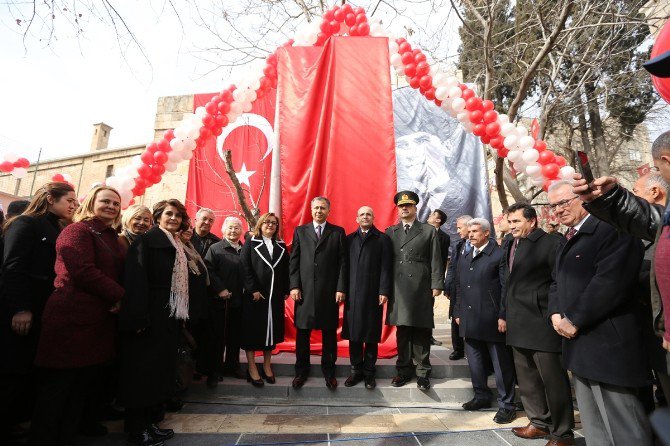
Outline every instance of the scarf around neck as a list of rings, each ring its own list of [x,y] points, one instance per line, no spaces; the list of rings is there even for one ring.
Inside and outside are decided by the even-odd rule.
[[[189,304],[188,271],[188,262],[183,245],[178,237],[174,237],[172,233],[160,227],[176,250],[175,260],[172,271],[170,297],[169,303],[170,311],[170,316],[174,316],[177,319],[187,320],[189,318],[188,314]]]

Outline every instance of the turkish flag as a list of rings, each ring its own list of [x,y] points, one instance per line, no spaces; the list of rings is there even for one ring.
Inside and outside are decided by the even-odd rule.
[[[252,111],[244,114],[223,129],[223,133],[217,138],[211,138],[200,148],[196,149],[190,162],[185,205],[192,219],[200,207],[212,208],[218,219],[212,231],[221,237],[221,226],[226,216],[235,216],[245,221],[237,194],[226,171],[223,159],[223,152],[231,149],[233,166],[236,176],[244,191],[244,195],[250,208],[257,207],[262,214],[268,211],[268,207],[272,153],[275,143],[273,132],[275,115],[276,90],[270,90],[266,95],[254,101]],[[206,104],[216,93],[194,95],[194,110]]]
[[[278,50],[279,93],[280,97],[279,123],[281,166],[281,191],[283,234],[287,243],[291,243],[294,227],[312,221],[310,203],[314,196],[326,196],[331,202],[331,210],[328,221],[344,227],[348,233],[358,228],[355,219],[359,208],[364,205],[372,206],[375,216],[375,225],[383,231],[398,220],[393,199],[397,186],[393,111],[387,38],[366,37],[331,37],[324,47],[283,47]],[[379,357],[389,357],[396,354],[394,330],[385,325],[379,350]],[[294,350],[293,301],[287,304],[286,342],[277,347],[281,350]],[[314,331],[311,340],[313,353],[321,352],[320,333]],[[347,340],[338,343],[338,355],[348,356]]]

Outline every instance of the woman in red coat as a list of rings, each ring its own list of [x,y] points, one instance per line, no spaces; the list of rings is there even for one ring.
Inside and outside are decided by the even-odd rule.
[[[121,200],[117,191],[102,185],[91,192],[76,212],[72,223],[62,231],[56,243],[55,290],[47,302],[42,319],[42,329],[35,364],[43,369],[42,384],[31,426],[31,441],[37,445],[73,445],[85,398],[101,366],[111,361],[115,355],[115,307],[125,293],[121,283],[124,262],[122,249],[118,242],[116,229],[119,225]]]

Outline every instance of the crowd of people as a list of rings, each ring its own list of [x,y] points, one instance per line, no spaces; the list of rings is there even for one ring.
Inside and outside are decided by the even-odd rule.
[[[512,430],[521,439],[545,438],[553,446],[574,445],[574,407],[568,370],[571,374],[588,445],[652,445],[648,415],[655,407],[653,384],[669,397],[670,335],[662,323],[670,294],[670,218],[665,208],[670,176],[670,131],[653,143],[654,171],[639,180],[631,193],[611,178],[555,182],[548,190],[549,205],[567,233],[548,233],[539,227],[537,211],[527,203],[516,203],[506,211],[509,233],[498,245],[486,218],[457,217],[458,239],[453,245],[442,228],[448,218],[443,211],[433,210],[426,224],[417,220],[418,195],[404,190],[394,196],[399,222],[383,231],[374,226],[374,209],[363,205],[356,214],[358,228],[350,234],[328,221],[332,203],[324,196],[311,200],[312,221],[295,229],[290,251],[281,238],[281,221],[275,213],[264,213],[246,234],[239,218],[227,217],[222,226],[222,240],[212,233],[217,218],[212,210],[201,208],[192,223],[184,204],[173,198],[155,204],[152,209],[134,204],[122,212],[118,191],[104,185],[91,190],[80,204],[70,184],[53,182],[42,186],[30,201],[13,204],[3,228],[3,251],[0,281],[0,344],[7,360],[2,361],[0,387],[3,433],[18,434],[18,423],[31,420],[27,443],[35,445],[71,445],[78,434],[104,435],[107,429],[99,422],[122,408],[129,444],[161,446],[175,433],[159,426],[167,410],[179,410],[181,395],[195,377],[213,389],[225,375],[245,379],[256,388],[277,382],[272,369],[272,350],[284,340],[285,298],[293,299],[296,334],[295,390],[301,388],[310,376],[310,338],[312,330],[322,331],[321,369],[328,389],[338,388],[335,372],[340,304],[345,305],[342,338],[349,340],[351,371],[343,385],[376,388],[375,372],[385,307],[387,324],[395,326],[398,353],[393,387],[405,386],[415,378],[419,390],[430,390],[434,298],[444,293],[451,301],[453,360],[467,357],[475,396],[462,407],[468,411],[490,407],[493,395],[486,382],[493,372],[498,393],[497,423],[506,424],[516,419],[516,385],[530,424]],[[247,371],[240,366],[240,349],[246,351]],[[256,363],[256,354],[262,354],[262,367]]]

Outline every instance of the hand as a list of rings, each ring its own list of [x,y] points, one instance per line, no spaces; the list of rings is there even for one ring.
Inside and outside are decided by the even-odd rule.
[[[498,319],[498,331],[501,333],[505,333],[506,331],[506,321],[503,319]]]
[[[585,181],[580,174],[574,174],[575,181],[573,184],[573,192],[583,201],[587,203],[592,201],[604,195],[611,190],[617,185],[618,181],[617,178],[605,176],[597,178],[590,185]]]
[[[346,300],[346,296],[345,293],[341,292],[336,292],[335,301],[338,303],[344,302]]]
[[[458,326],[459,324],[460,326],[460,318],[456,318],[455,320]]]
[[[121,302],[119,301],[108,310],[109,312],[113,314],[117,314],[120,312],[121,306]]]
[[[229,290],[225,289],[218,294],[222,299],[226,300],[232,297],[232,293]]]
[[[14,315],[12,319],[12,329],[17,335],[24,336],[28,334],[32,325],[32,321],[33,317],[32,312],[28,311],[23,311]]]
[[[432,292],[433,297],[439,297],[442,292],[442,290],[433,289]]]
[[[560,314],[556,313],[551,315],[551,319],[552,325],[555,331],[558,331],[558,325],[560,322],[562,318]]]
[[[301,290],[297,288],[290,290],[290,297],[296,302],[302,301],[302,297]]]
[[[259,291],[253,293],[253,301],[256,302],[262,299],[265,299]]]
[[[670,342],[664,339],[663,340],[663,345],[662,343],[663,348],[670,352]]]
[[[379,295],[379,305],[383,305],[388,301],[388,297],[384,295]]]
[[[560,335],[568,339],[574,338],[577,334],[578,329],[565,318],[563,318],[558,325],[558,329],[557,330]]]

